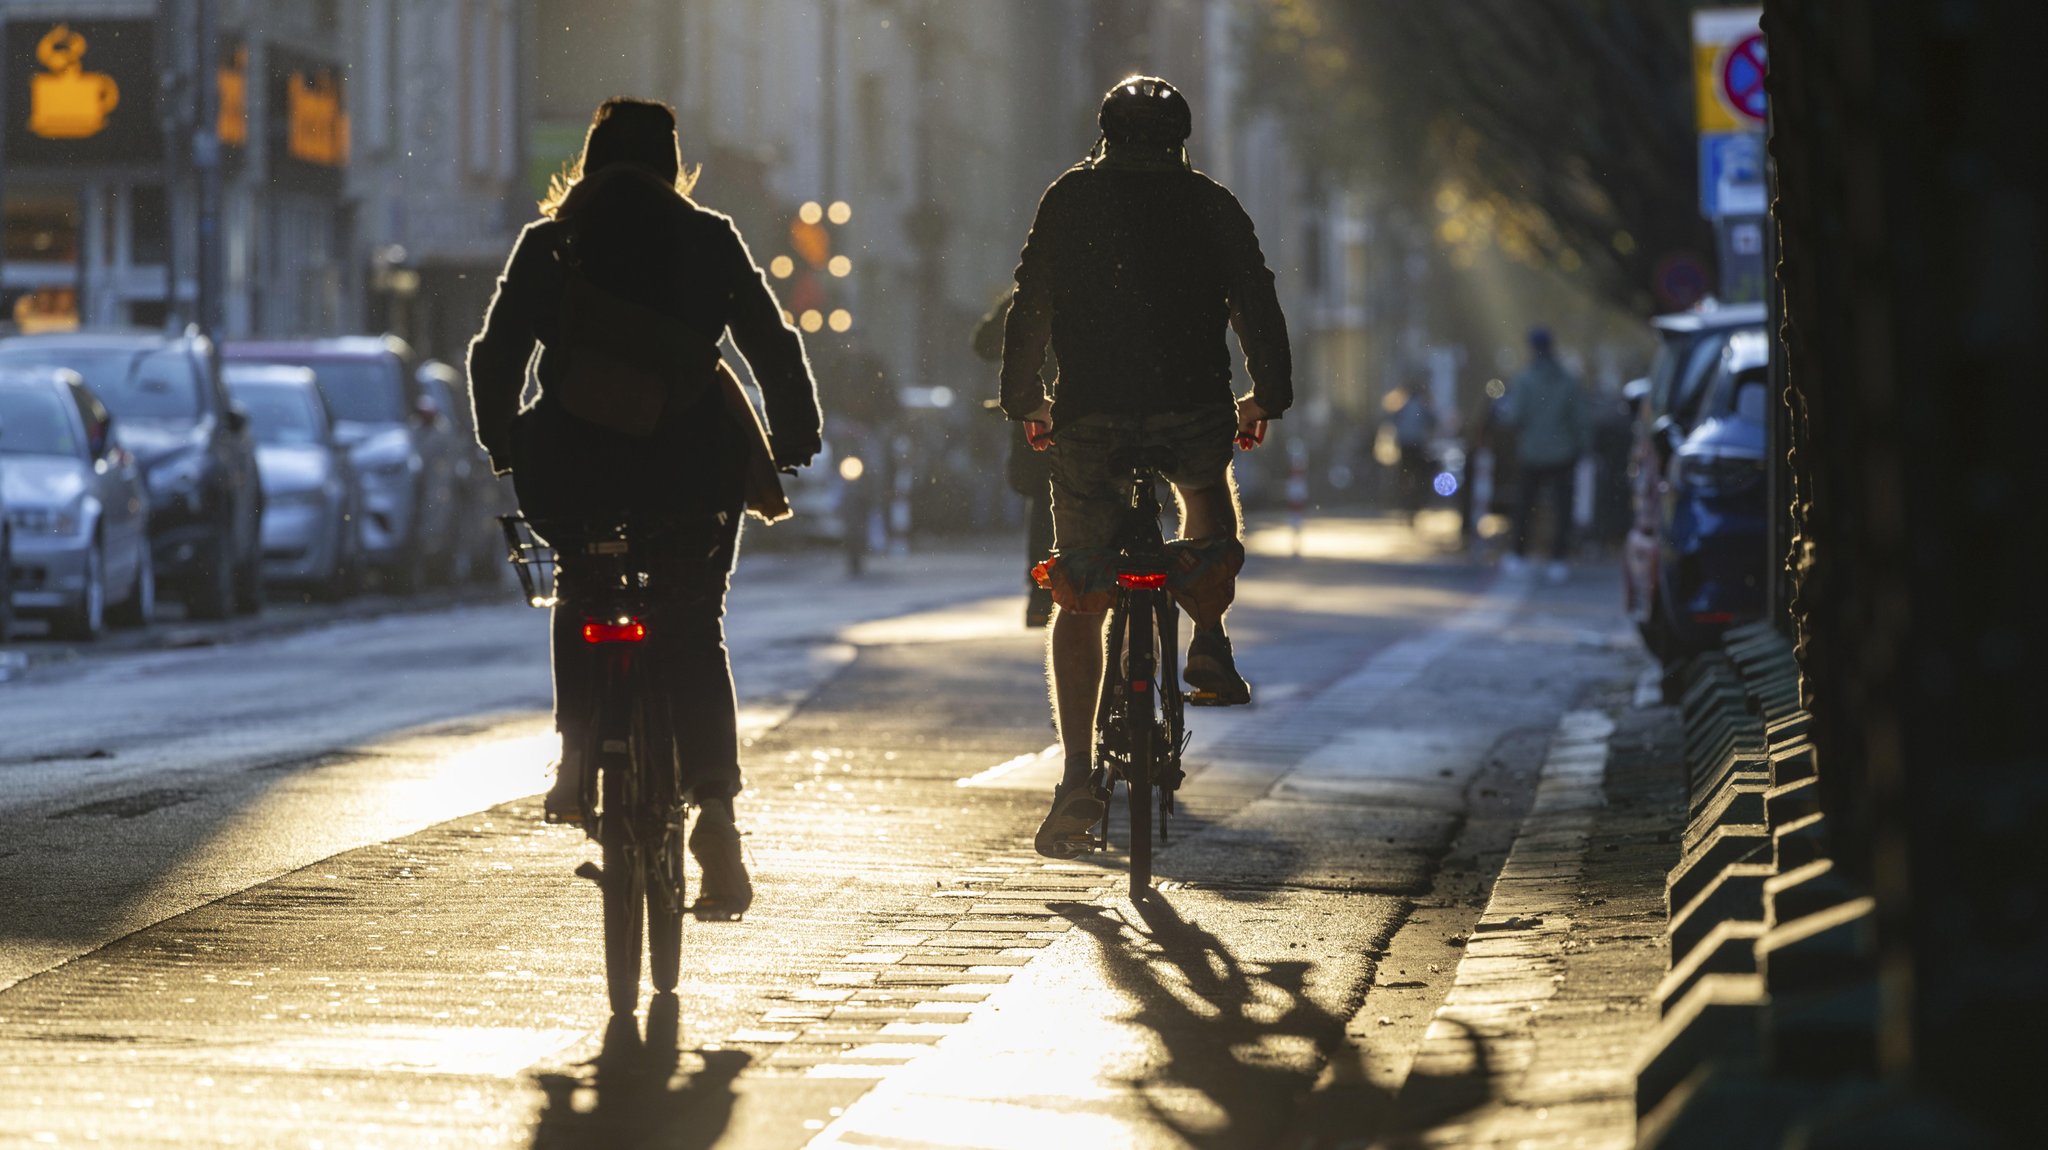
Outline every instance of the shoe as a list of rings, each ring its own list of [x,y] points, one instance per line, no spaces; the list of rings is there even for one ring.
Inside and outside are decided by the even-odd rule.
[[[583,821],[581,797],[581,768],[566,759],[553,764],[554,782],[544,797],[543,821],[548,824],[581,825]]]
[[[702,804],[688,840],[688,847],[700,870],[699,896],[690,909],[700,921],[737,921],[750,906],[754,891],[745,862],[742,841],[730,799],[711,799]]]
[[[1518,579],[1526,577],[1529,572],[1529,566],[1526,560],[1518,554],[1509,553],[1503,556],[1501,566],[1502,572],[1507,578]]]
[[[1034,846],[1038,854],[1052,859],[1067,860],[1093,849],[1094,844],[1089,831],[1106,813],[1106,804],[1090,785],[1084,783],[1070,785],[1064,784],[1056,787],[1051,807],[1034,838]]]
[[[1197,629],[1191,639],[1182,678],[1195,693],[1188,700],[1195,705],[1218,706],[1244,705],[1250,702],[1251,688],[1235,668],[1229,637],[1220,630],[1211,632]]]
[[[1569,578],[1569,567],[1564,561],[1559,560],[1550,562],[1545,572],[1545,578],[1548,583],[1559,584],[1563,583]]]
[[[1053,600],[1050,590],[1045,588],[1034,588],[1029,591],[1025,616],[1025,625],[1028,630],[1048,627],[1053,609]]]

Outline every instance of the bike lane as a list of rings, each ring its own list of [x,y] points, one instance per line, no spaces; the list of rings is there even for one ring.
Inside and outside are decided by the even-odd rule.
[[[1045,866],[1023,848],[1045,793],[1024,768],[999,785],[959,786],[1046,739],[1036,639],[1017,633],[1007,597],[855,629],[859,659],[753,747],[748,823],[763,900],[746,923],[687,928],[679,1029],[592,1029],[604,1012],[593,889],[567,876],[589,849],[573,832],[536,826],[530,799],[335,857],[167,921],[0,994],[0,1136],[219,1144],[556,1145],[799,1145],[809,1140],[963,1144],[963,1130],[1013,1129],[1016,1114],[975,1112],[986,1096],[957,1097],[962,1075],[1044,1114],[1094,1113],[1121,1145],[1145,1130],[1250,1129],[1277,1117],[1314,1079],[1371,972],[1367,961],[1434,877],[1491,747],[1512,758],[1576,683],[1616,662],[1614,645],[1572,619],[1472,604],[1480,573],[1374,571],[1314,563],[1250,581],[1237,634],[1262,693],[1258,709],[1201,713],[1184,838],[1161,855],[1163,898],[1143,913],[1122,896],[1117,865]],[[1034,1018],[1047,1045],[1020,1043],[1005,1019]],[[930,1112],[891,1118],[913,1096]]]

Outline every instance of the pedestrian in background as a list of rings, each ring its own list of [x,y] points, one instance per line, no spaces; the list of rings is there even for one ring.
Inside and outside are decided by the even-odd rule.
[[[1011,422],[1005,478],[1008,486],[1025,500],[1027,555],[1025,581],[1027,587],[1026,628],[1043,628],[1049,625],[1053,606],[1051,589],[1039,586],[1030,574],[1033,568],[1051,555],[1054,545],[1051,497],[1051,457],[1030,447],[1023,422]],[[1003,333],[1014,295],[1006,290],[993,308],[980,320],[972,337],[972,347],[979,358],[999,365],[1003,357]],[[1040,378],[1049,387],[1057,374],[1056,357],[1048,353]],[[1000,410],[999,399],[985,405]]]
[[[1399,486],[1401,508],[1412,526],[1429,495],[1435,471],[1432,444],[1437,431],[1438,419],[1433,398],[1427,384],[1423,382],[1410,387],[1392,420],[1395,440],[1399,453]]]
[[[1552,513],[1551,559],[1545,573],[1550,582],[1562,582],[1569,574],[1567,561],[1571,553],[1575,466],[1589,448],[1590,418],[1581,382],[1557,361],[1551,332],[1538,326],[1528,333],[1531,363],[1511,381],[1499,412],[1503,426],[1512,430],[1520,471],[1514,519],[1514,546],[1504,561],[1504,570],[1513,577],[1528,573],[1528,552],[1538,508],[1547,505]]]

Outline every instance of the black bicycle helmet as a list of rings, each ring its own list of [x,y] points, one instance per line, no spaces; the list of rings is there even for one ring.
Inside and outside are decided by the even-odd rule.
[[[1192,110],[1185,97],[1169,81],[1153,76],[1134,75],[1119,82],[1105,95],[1099,112],[1098,121],[1103,137],[1112,144],[1128,144],[1170,146],[1182,144],[1189,138],[1192,128]]]

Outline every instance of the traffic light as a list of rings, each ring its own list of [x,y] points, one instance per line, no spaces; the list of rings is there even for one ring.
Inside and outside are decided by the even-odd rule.
[[[783,292],[786,319],[806,333],[816,333],[828,327],[835,333],[849,332],[854,322],[850,310],[834,302],[844,297],[832,289],[832,281],[849,277],[853,269],[850,256],[834,253],[834,230],[849,223],[853,211],[845,201],[837,201],[827,207],[813,200],[802,205],[789,226],[790,253],[776,255],[769,263],[770,274],[787,285]]]

